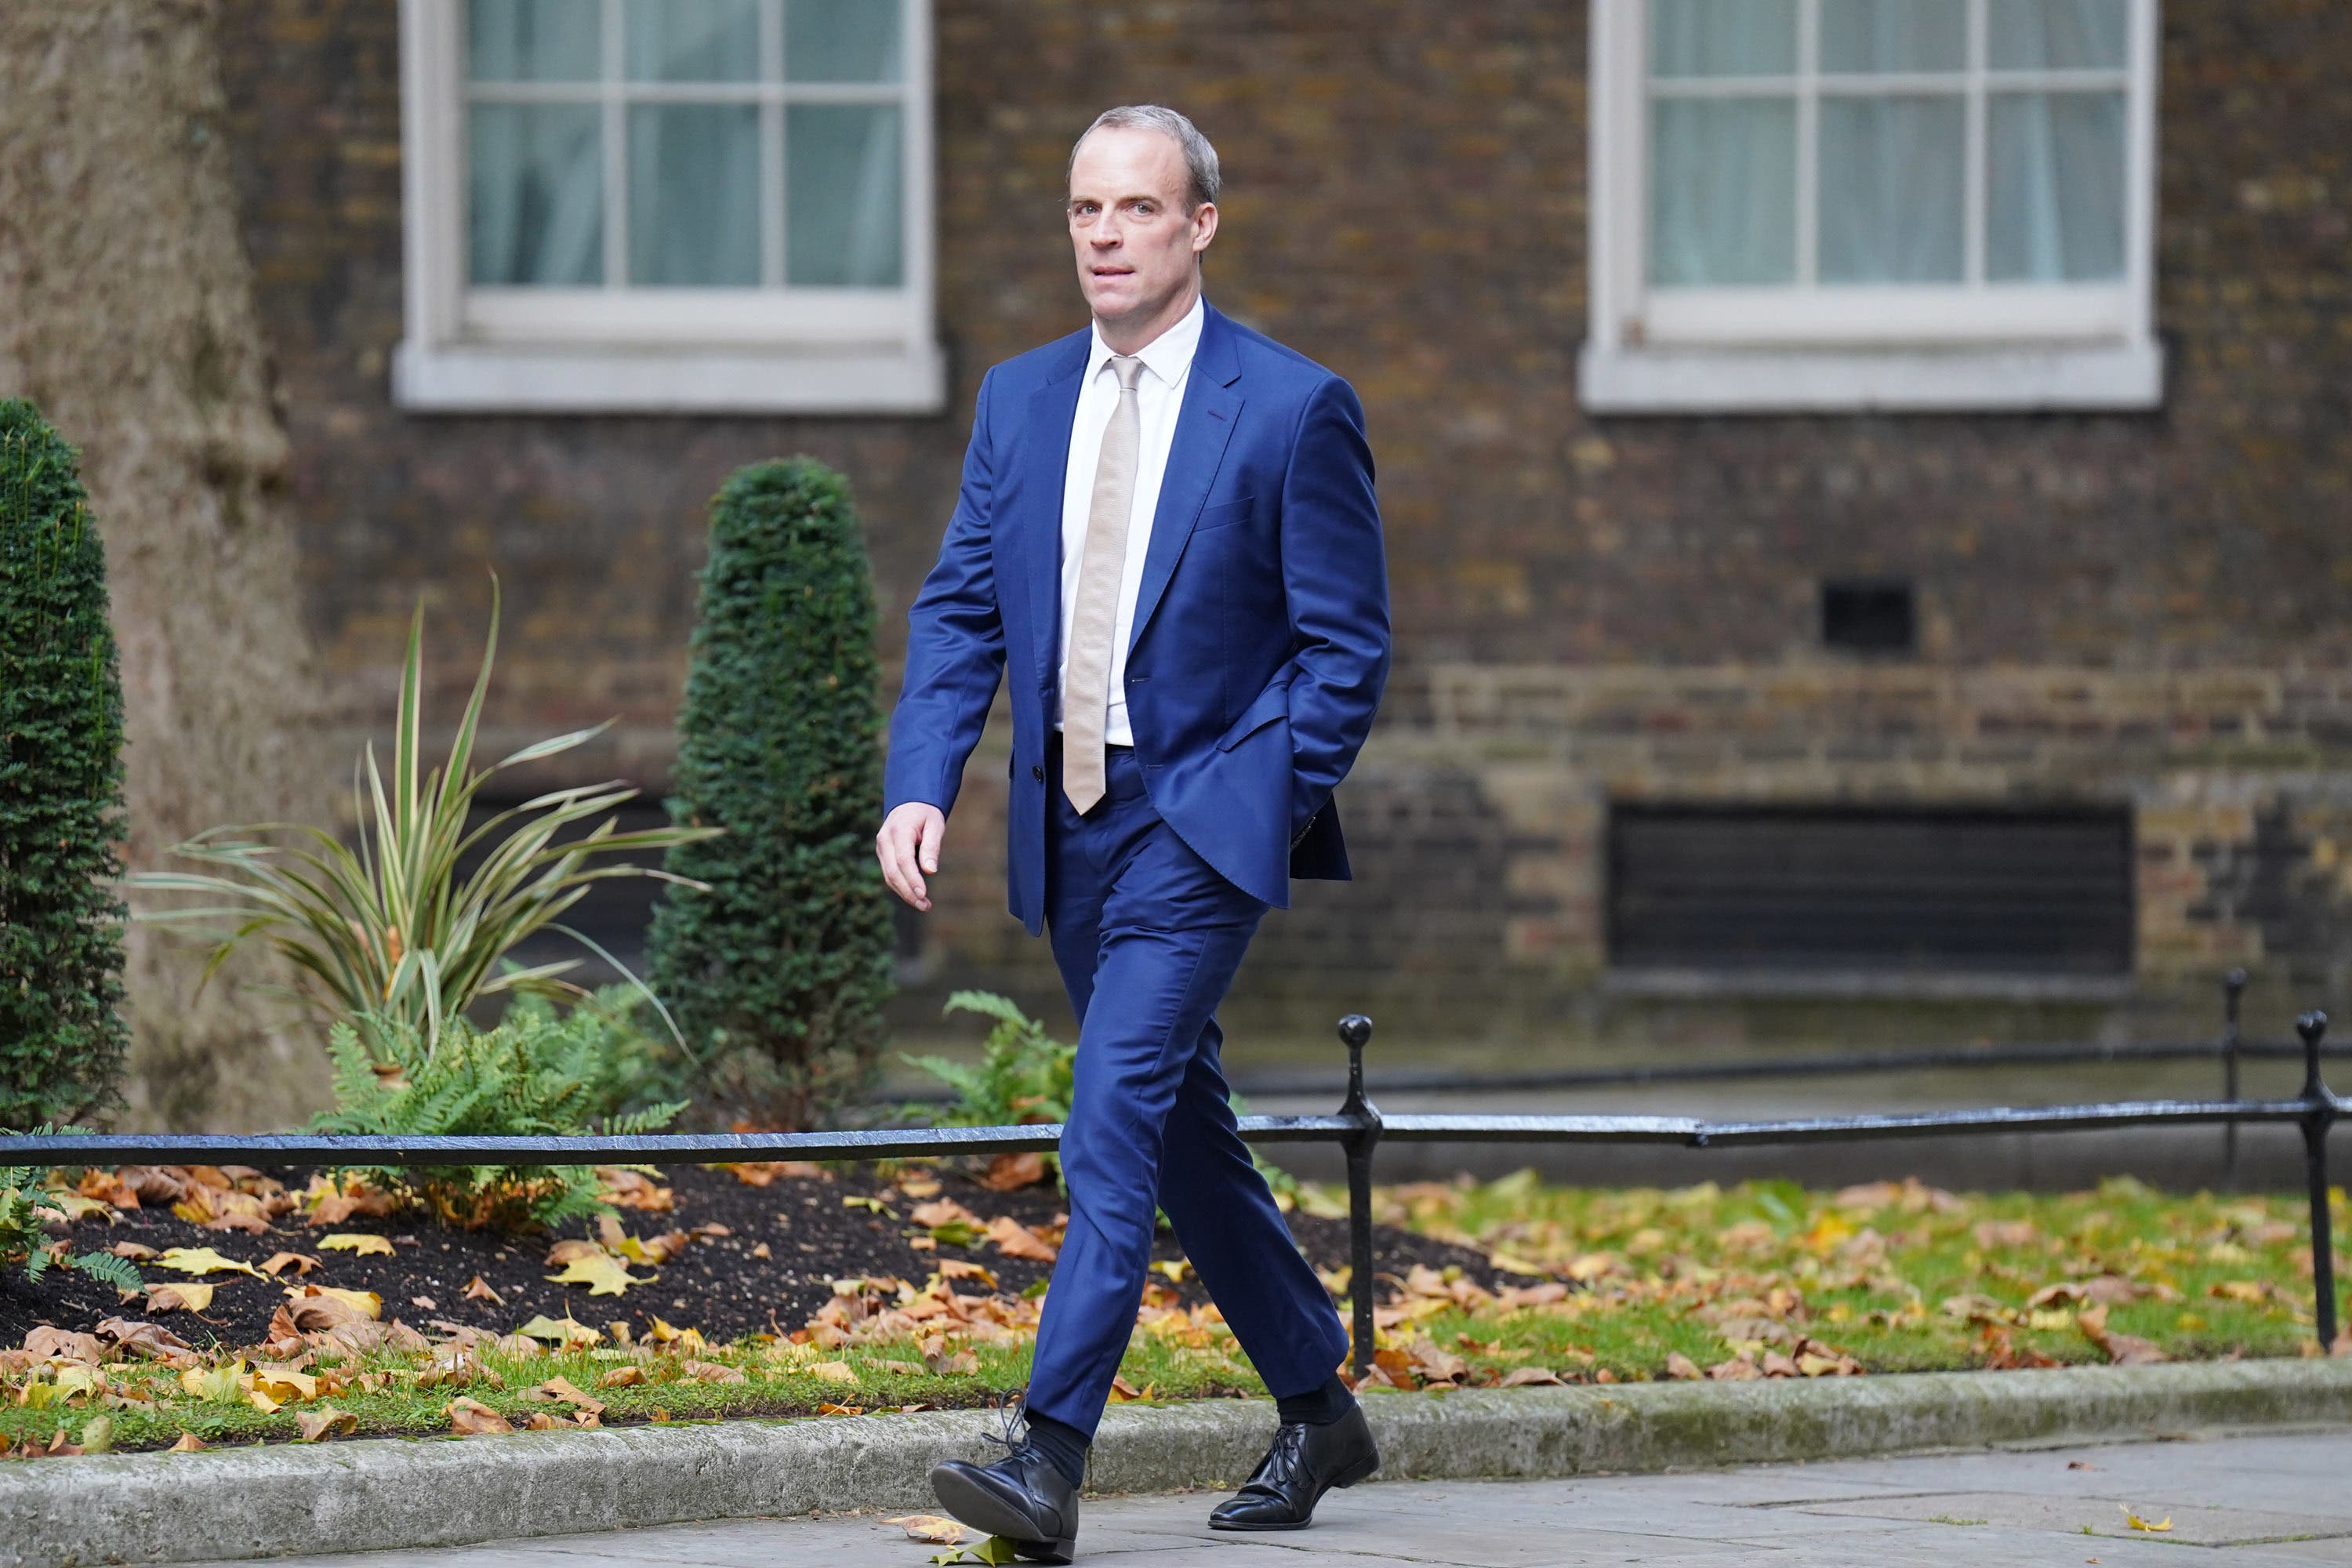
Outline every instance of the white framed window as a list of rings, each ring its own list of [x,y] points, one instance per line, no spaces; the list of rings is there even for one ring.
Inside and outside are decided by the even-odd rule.
[[[1584,404],[1594,411],[1650,413],[1826,409],[2138,408],[2161,401],[2162,355],[2152,329],[2158,0],[1591,0],[1591,328],[1579,373]]]
[[[929,412],[945,405],[945,372],[933,320],[930,0],[401,0],[406,333],[393,366],[395,402],[420,410],[558,411]]]

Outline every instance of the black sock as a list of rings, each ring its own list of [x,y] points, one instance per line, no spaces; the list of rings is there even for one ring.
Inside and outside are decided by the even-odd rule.
[[[1074,1488],[1082,1485],[1089,1440],[1080,1429],[1050,1417],[1032,1413],[1025,1415],[1026,1436]]]
[[[1320,1388],[1300,1394],[1278,1397],[1276,1401],[1278,1418],[1284,1424],[1299,1423],[1315,1426],[1328,1425],[1341,1419],[1358,1402],[1342,1381],[1335,1373]]]

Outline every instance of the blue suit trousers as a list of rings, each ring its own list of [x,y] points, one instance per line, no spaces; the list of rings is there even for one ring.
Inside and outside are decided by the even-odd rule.
[[[1229,882],[1185,844],[1155,811],[1132,749],[1110,749],[1105,797],[1081,818],[1063,794],[1058,738],[1049,747],[1045,902],[1051,945],[1080,1026],[1072,1112],[1059,1146],[1071,1215],[1044,1309],[1025,1406],[1092,1436],[1130,1336],[1148,1271],[1157,1207],[1166,1212],[1191,1261],[1269,1391],[1281,1397],[1321,1387],[1345,1356],[1348,1338],[1328,1292],[1302,1257],[1236,1129],[1219,1061],[1222,1035],[1213,1016],[1268,905]]]

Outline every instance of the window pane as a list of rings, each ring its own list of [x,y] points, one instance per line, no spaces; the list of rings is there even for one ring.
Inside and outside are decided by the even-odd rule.
[[[759,110],[755,105],[638,105],[629,110],[629,178],[630,282],[635,285],[754,287],[760,282]]]
[[[786,110],[787,281],[793,285],[896,287],[903,281],[901,253],[902,165],[900,116],[897,106],[838,105],[793,105]]]
[[[1790,99],[1743,99],[1664,100],[1654,104],[1650,268],[1652,282],[1665,286],[1788,283],[1794,279],[1795,106]]]
[[[901,76],[899,7],[895,0],[786,0],[785,65],[787,79],[797,81],[898,81]]]
[[[1990,0],[1990,63],[1994,69],[2069,68],[2121,68],[2126,64],[2127,0]]]
[[[582,286],[603,282],[603,199],[599,109],[593,104],[477,104],[469,110],[468,230],[471,281],[483,285]]]
[[[600,79],[600,0],[472,0],[467,9],[470,73],[475,81],[583,81]]]
[[[1966,7],[1963,0],[1822,0],[1821,17],[1821,68],[1826,73],[1924,71],[1957,71],[1966,68]]]
[[[629,0],[625,15],[626,70],[629,79],[678,81],[756,81],[760,72],[758,0]]]
[[[1989,100],[1987,256],[1988,276],[2000,280],[2066,281],[2116,279],[2124,276],[2125,179],[2125,98],[2118,93],[1995,94]]]
[[[1822,281],[1836,283],[1958,282],[1964,279],[1964,100],[1957,95],[1892,97],[1824,97],[1821,103],[1819,273]]]
[[[1797,0],[1654,0],[1652,6],[1651,69],[1656,78],[1794,74],[1796,67]]]

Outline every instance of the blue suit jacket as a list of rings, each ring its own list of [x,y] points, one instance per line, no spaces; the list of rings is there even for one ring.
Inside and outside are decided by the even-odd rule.
[[[1351,765],[1373,719],[1391,660],[1386,576],[1361,405],[1342,378],[1209,307],[1182,397],[1141,578],[1126,669],[1126,701],[1138,759],[1156,811],[1189,846],[1237,887],[1273,905],[1287,907],[1289,877],[1346,879],[1349,871],[1331,792]],[[885,783],[886,810],[916,800],[950,811],[1001,679],[1008,671],[1013,731],[1008,828],[1008,906],[1034,934],[1045,922],[1045,742],[1052,731],[1059,635],[1060,546],[1066,467],[1090,328],[992,367],[982,382],[957,504],[937,562],[911,606],[902,696],[893,714]]]

